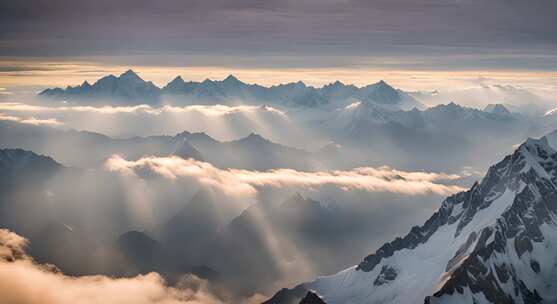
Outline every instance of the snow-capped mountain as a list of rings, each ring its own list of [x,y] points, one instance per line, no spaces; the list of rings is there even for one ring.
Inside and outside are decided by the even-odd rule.
[[[213,104],[218,103],[237,103],[238,101],[250,103],[265,103],[276,104],[285,106],[318,107],[346,101],[361,100],[379,105],[386,108],[396,110],[400,109],[409,110],[416,107],[423,109],[423,105],[410,95],[400,90],[394,88],[382,80],[376,83],[359,88],[353,85],[346,85],[339,81],[318,88],[307,85],[301,81],[267,87],[256,84],[248,84],[231,75],[222,80],[213,80],[207,79],[201,82],[191,81],[187,82],[179,75],[162,88],[157,87],[151,82],[144,81],[133,70],[129,70],[118,77],[109,75],[100,79],[92,85],[85,81],[82,85],[72,87],[47,89],[38,94],[43,97],[65,99],[71,101],[101,99],[105,101],[112,99],[130,104],[157,103],[164,96],[175,102],[184,102],[184,101]]]
[[[137,75],[134,71],[130,69],[119,76],[109,75],[100,79],[91,85],[86,81],[81,85],[73,87],[69,86],[65,89],[57,88],[51,89],[47,89],[39,93],[40,96],[52,98],[58,98],[74,100],[75,99],[84,99],[91,100],[98,99],[103,100],[108,99],[128,103],[155,103],[158,99],[160,89],[150,81],[145,81]]]
[[[372,125],[384,124],[394,122],[409,128],[421,128],[428,127],[434,129],[458,124],[462,124],[466,127],[477,125],[487,125],[493,127],[493,124],[504,124],[516,122],[516,118],[502,105],[483,111],[471,108],[461,106],[452,102],[447,104],[442,104],[423,110],[415,108],[409,111],[405,110],[388,108],[373,102],[365,101],[357,101],[347,106],[339,109],[332,114],[332,118],[327,121],[327,125],[332,128],[352,130],[357,129],[369,129]]]
[[[425,126],[425,122],[420,111],[415,108],[411,111],[395,110],[387,109],[382,106],[376,104],[368,101],[357,101],[349,105],[336,111],[333,115],[333,118],[327,121],[327,125],[332,128],[340,129],[353,130],[360,128],[367,129],[372,125],[381,124],[385,124],[391,122],[399,123],[407,127],[420,128]]]
[[[412,96],[423,103],[431,105],[445,102],[451,100],[459,104],[480,108],[483,108],[494,102],[504,105],[510,112],[530,116],[541,116],[547,111],[554,107],[554,103],[544,97],[537,94],[536,92],[519,86],[483,84],[479,86],[460,89],[408,92]]]
[[[327,303],[492,303],[554,303],[557,299],[557,225],[557,131],[539,139],[529,139],[512,154],[490,168],[481,182],[475,184],[467,191],[448,197],[437,211],[421,226],[414,226],[408,234],[381,246],[375,253],[365,257],[360,264],[330,276],[319,277],[315,281],[303,284],[290,291],[283,290],[266,303],[297,303],[287,293],[304,294],[303,290],[313,290]],[[290,300],[285,302],[278,298]]]
[[[423,108],[424,106],[414,98],[402,91],[394,88],[382,80],[374,84],[363,87],[359,89],[355,97],[363,101],[377,104],[390,109],[409,110],[416,108]]]
[[[422,109],[423,105],[408,94],[392,87],[382,80],[376,83],[360,88],[353,85],[346,85],[339,81],[317,88],[307,85],[301,81],[267,87],[260,86],[256,84],[246,84],[232,75],[221,81],[206,80],[202,82],[186,82],[179,76],[162,89],[162,94],[177,95],[183,95],[202,100],[215,102],[216,99],[221,102],[232,99],[240,99],[244,101],[256,101],[293,106],[316,107],[353,99],[363,100],[372,103],[391,109],[403,109],[407,110],[417,107]]]

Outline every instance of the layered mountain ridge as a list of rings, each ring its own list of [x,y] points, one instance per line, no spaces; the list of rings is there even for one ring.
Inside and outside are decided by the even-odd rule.
[[[490,168],[481,182],[475,184],[467,191],[448,197],[434,215],[421,226],[414,226],[406,236],[385,244],[358,265],[330,276],[321,277],[312,282],[303,284],[291,290],[283,290],[265,303],[297,303],[301,298],[287,294],[305,295],[304,291],[313,290],[327,303],[551,303],[557,299],[555,269],[557,265],[557,168],[557,131],[537,140],[529,139],[512,154]]]

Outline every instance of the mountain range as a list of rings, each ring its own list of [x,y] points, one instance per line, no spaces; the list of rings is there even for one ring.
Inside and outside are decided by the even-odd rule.
[[[382,80],[374,84],[359,88],[353,85],[346,85],[338,81],[319,88],[308,86],[301,81],[269,87],[262,86],[255,84],[247,84],[239,80],[235,76],[231,75],[220,81],[207,79],[201,82],[185,81],[179,75],[162,88],[158,88],[152,82],[143,80],[131,69],[118,76],[108,75],[98,80],[92,85],[87,82],[77,86],[69,86],[64,89],[60,88],[44,89],[39,96],[70,101],[102,102],[106,103],[110,101],[122,104],[157,104],[166,96],[175,103],[183,103],[187,100],[197,103],[214,104],[227,104],[240,102],[276,104],[286,106],[317,107],[355,99],[378,104],[388,108],[409,110],[415,107],[421,108],[424,106],[410,95],[394,88]]]
[[[357,265],[330,276],[325,276],[291,289],[283,289],[265,304],[296,303],[309,291],[316,293],[326,303],[549,303],[557,301],[556,277],[557,259],[555,253],[557,242],[557,131],[538,139],[529,139],[511,154],[489,169],[482,181],[474,184],[468,191],[458,193],[447,198],[440,207],[423,225],[413,227],[407,235],[386,243]]]
[[[323,167],[322,163],[310,152],[272,142],[258,134],[252,133],[237,140],[222,142],[217,140],[202,132],[190,132],[184,131],[172,136],[166,135],[127,138],[123,139],[109,137],[102,134],[87,131],[63,130],[47,127],[27,125],[10,122],[0,121],[0,135],[3,139],[0,148],[18,147],[50,155],[68,166],[85,167],[97,166],[114,154],[119,154],[130,159],[136,159],[144,155],[161,156],[175,155],[180,157],[206,161],[220,168],[238,168],[258,170],[264,170],[276,168],[290,168],[302,170],[316,170]]]
[[[509,112],[504,105],[499,104],[487,106],[483,111],[481,110],[461,106],[452,102],[446,104],[442,104],[422,110],[414,109],[409,111],[399,110],[392,110],[386,109],[373,103],[359,101],[338,110],[329,125],[335,128],[345,128],[352,129],[363,128],[367,125],[377,124],[396,123],[409,128],[430,128],[451,127],[455,124],[461,125],[466,123],[466,127],[474,126],[480,128],[487,124],[494,128],[493,123],[506,124],[519,122],[520,115]]]
[[[330,112],[317,124],[331,136],[332,141],[343,147],[345,151],[356,151],[352,153],[343,153],[350,158],[342,161],[353,167],[372,162],[400,167],[409,166],[417,166],[435,170],[456,170],[463,166],[477,166],[486,168],[500,157],[508,153],[512,146],[531,136],[540,136],[553,128],[542,119],[533,119],[527,116],[509,112],[504,105],[497,105],[494,109],[480,110],[459,105],[454,103],[442,104],[422,110],[415,109],[408,111],[387,109],[368,102],[358,101]],[[485,151],[492,152],[486,155]]]
[[[98,99],[133,100],[140,103],[150,103],[155,102],[158,98],[160,89],[151,82],[143,81],[133,70],[128,70],[117,77],[113,75],[106,76],[98,80],[92,85],[85,81],[80,85],[76,86],[68,86],[64,89],[59,88],[47,89],[38,94],[42,96],[69,99],[90,99],[88,100]]]
[[[509,152],[510,147],[530,136],[539,136],[551,128],[552,117],[548,116],[547,121],[505,111],[503,105],[493,106],[501,111],[484,111],[466,107],[453,103],[440,105],[422,110],[415,109],[408,111],[387,108],[374,102],[355,101],[348,105],[329,110],[317,109],[313,111],[288,112],[287,126],[278,125],[269,133],[282,139],[290,132],[301,129],[331,142],[313,149],[316,153],[275,143],[255,133],[230,141],[219,141],[203,133],[184,132],[173,135],[136,136],[129,138],[116,138],[93,132],[69,130],[44,126],[36,126],[7,121],[0,121],[0,134],[3,140],[0,146],[6,148],[19,147],[52,156],[66,165],[84,167],[96,165],[117,152],[129,159],[135,159],[144,155],[165,156],[170,154],[186,156],[209,162],[221,168],[239,168],[263,170],[281,167],[308,170],[315,170],[323,168],[350,168],[370,165],[388,165],[401,168],[408,167],[439,171],[453,171],[471,165],[486,168],[498,158]],[[304,146],[303,138],[292,140],[296,146]],[[492,151],[488,156],[484,154],[485,149]]]

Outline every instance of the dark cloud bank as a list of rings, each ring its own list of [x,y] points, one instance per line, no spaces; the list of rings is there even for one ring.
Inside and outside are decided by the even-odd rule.
[[[385,1],[331,0],[281,1],[82,1],[78,2],[66,0],[48,1],[3,1],[0,5],[2,56],[97,56],[120,57],[140,55],[142,63],[171,64],[208,65],[294,65],[329,66],[331,61],[323,59],[328,56],[336,56],[336,63],[350,64],[340,56],[365,57],[376,56],[400,58],[395,62],[380,59],[375,65],[437,68],[458,67],[553,69],[557,66],[553,51],[557,40],[554,32],[557,8],[554,1],[524,1],[436,0],[414,1],[405,0]],[[178,56],[166,60],[161,54]],[[457,63],[446,56],[459,56]]]

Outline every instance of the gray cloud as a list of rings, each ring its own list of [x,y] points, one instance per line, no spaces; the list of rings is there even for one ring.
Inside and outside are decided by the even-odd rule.
[[[139,56],[138,62],[147,57],[159,64],[171,64],[159,54],[175,55],[172,64],[194,65],[211,63],[221,65],[243,63],[247,65],[286,65],[297,58],[314,58],[309,63],[315,66],[329,65],[331,61],[323,59],[328,56],[362,58],[352,64],[363,64],[365,58],[377,56],[391,56],[414,59],[410,67],[433,67],[437,63],[468,66],[555,69],[557,65],[553,51],[557,42],[555,14],[557,3],[549,0],[520,1],[442,0],[421,0],[370,1],[354,0],[256,1],[252,0],[214,1],[131,1],[81,1],[59,0],[46,2],[35,0],[3,1],[0,5],[0,25],[4,29],[0,34],[1,56],[107,56],[122,55]],[[457,63],[453,60],[438,61],[440,57],[451,55],[460,59]],[[497,56],[489,55],[496,51]]]

